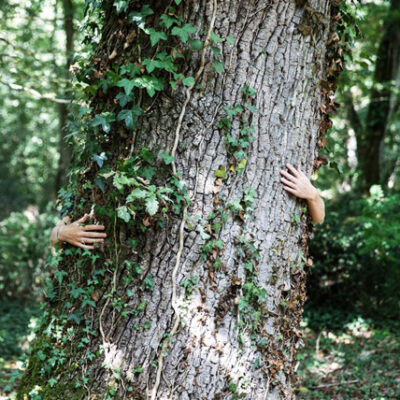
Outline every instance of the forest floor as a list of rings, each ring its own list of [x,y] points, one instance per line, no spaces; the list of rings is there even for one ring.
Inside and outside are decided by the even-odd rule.
[[[318,314],[318,322],[314,319],[312,323],[307,317],[303,319],[304,345],[298,355],[300,384],[297,393],[298,400],[353,400],[357,399],[370,400],[400,400],[400,329],[390,321],[378,327],[371,322],[357,316],[339,328],[326,328],[324,322],[332,319],[329,314]],[[29,341],[33,338],[33,330],[38,321],[41,310],[15,303],[0,303],[0,400],[15,400],[15,388],[23,371],[23,364]]]
[[[323,321],[328,321],[333,319],[330,314],[318,315],[318,320],[310,324],[306,316],[303,320],[304,346],[298,355],[299,366],[298,370],[300,385],[297,394],[299,400],[351,400],[355,399],[372,400],[400,400],[400,331],[397,323],[390,321],[379,321],[379,323],[356,316],[349,317],[343,314],[341,319],[348,322],[339,327],[325,328]],[[342,313],[336,312],[334,318],[339,321]]]

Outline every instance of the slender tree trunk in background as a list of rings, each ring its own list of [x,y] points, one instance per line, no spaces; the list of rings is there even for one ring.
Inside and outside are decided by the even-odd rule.
[[[393,111],[398,105],[398,94],[393,92],[393,81],[398,88],[400,83],[400,0],[392,0],[391,5],[386,22],[384,25],[385,30],[379,46],[375,68],[374,81],[375,86],[372,90],[364,129],[356,129],[357,147],[357,155],[362,173],[362,187],[366,193],[373,184],[386,184],[391,172],[391,168],[383,168],[383,152],[385,136],[388,133],[389,125]],[[382,170],[386,170],[386,176],[383,176]]]
[[[56,180],[56,191],[67,182],[67,173],[70,167],[71,155],[71,150],[65,140],[66,133],[65,126],[67,122],[68,109],[66,104],[58,104],[59,122],[59,153],[60,155]],[[64,76],[68,83],[70,81],[70,75],[69,70],[72,62],[74,49],[74,5],[72,0],[62,0],[62,4],[66,45],[65,50],[66,57],[65,72]]]
[[[168,87],[151,99],[144,94],[141,105],[146,112],[140,119],[134,133],[112,126],[106,143],[102,145],[110,165],[125,165],[130,149],[137,155],[144,146],[157,154],[177,147],[173,166],[185,182],[191,201],[189,207],[158,224],[153,217],[144,217],[141,231],[130,230],[118,217],[98,219],[107,226],[106,260],[93,260],[94,266],[84,267],[86,258],[75,258],[68,252],[59,267],[57,277],[63,274],[62,285],[57,285],[36,340],[17,397],[22,400],[35,386],[42,399],[218,399],[293,399],[297,350],[301,343],[300,321],[305,297],[305,258],[309,228],[302,203],[282,191],[280,172],[286,162],[299,163],[309,176],[322,163],[316,156],[317,148],[325,142],[323,135],[331,124],[328,115],[335,107],[331,99],[336,74],[341,68],[341,58],[333,51],[339,39],[334,33],[338,20],[336,2],[324,1],[200,1],[182,2],[177,10],[185,22],[195,26],[204,43],[211,31],[223,38],[230,35],[235,41],[215,44],[220,50],[225,69],[218,75],[212,65],[212,53],[207,45],[186,61],[184,75],[198,78],[196,86],[189,90],[179,83],[173,91]],[[130,24],[110,6],[106,11],[101,40],[93,59],[93,68],[99,76],[116,64],[134,63],[152,54],[149,44],[129,46],[132,39],[141,35],[136,25]],[[81,176],[79,199],[86,200],[85,211],[89,211],[92,202],[105,206],[101,190],[90,184],[98,167],[93,161]],[[238,138],[245,124],[253,126],[246,163],[235,163],[227,152],[227,139]],[[101,269],[105,275],[100,288],[90,292],[96,307],[87,307],[80,302],[93,273]],[[98,94],[92,105],[105,104],[112,110],[116,91]],[[227,112],[239,105],[245,110],[233,116],[230,131],[226,131]],[[153,1],[151,21],[157,21],[165,6]],[[45,371],[56,351],[68,360]],[[157,179],[167,181],[161,162],[157,166]],[[204,239],[197,228],[202,224],[210,237]],[[82,332],[83,319],[90,322]],[[81,320],[76,321],[76,313],[82,311]],[[58,339],[53,335],[58,326]],[[131,248],[132,238],[138,242]]]

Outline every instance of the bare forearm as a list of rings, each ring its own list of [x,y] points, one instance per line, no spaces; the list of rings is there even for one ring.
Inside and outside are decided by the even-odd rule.
[[[300,166],[298,166],[296,170],[290,163],[285,164],[290,171],[290,173],[283,170],[279,171],[282,175],[281,180],[284,186],[283,187],[286,191],[300,198],[307,200],[309,209],[313,222],[319,223],[323,222],[325,215],[325,207],[324,202],[316,188],[312,184],[307,176],[300,170]]]
[[[319,194],[317,189],[315,189],[315,195],[312,197],[307,199],[309,210],[312,220],[316,223],[320,223],[324,221],[325,215],[325,205],[323,200]]]
[[[59,227],[58,225],[52,229],[50,237],[50,243],[53,248],[57,242],[58,242],[57,237]]]

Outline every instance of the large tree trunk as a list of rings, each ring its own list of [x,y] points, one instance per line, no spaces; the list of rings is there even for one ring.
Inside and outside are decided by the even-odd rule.
[[[96,203],[96,218],[107,226],[108,237],[104,252],[94,251],[94,257],[65,250],[49,298],[48,314],[43,319],[17,398],[22,400],[37,384],[43,399],[95,399],[118,398],[141,399],[291,399],[293,394],[297,347],[301,344],[299,326],[305,295],[306,244],[309,227],[303,204],[283,191],[279,179],[286,162],[301,165],[308,175],[322,163],[314,156],[330,123],[327,115],[334,107],[330,97],[341,61],[333,49],[339,38],[333,34],[339,18],[329,1],[209,1],[181,2],[176,12],[195,27],[205,46],[186,58],[181,69],[185,76],[195,77],[196,85],[185,88],[179,81],[174,91],[168,85],[151,99],[143,89],[134,89],[144,112],[133,131],[114,121],[109,133],[100,130],[89,133],[86,170],[80,174],[75,211],[76,218]],[[104,77],[111,66],[143,61],[154,54],[156,48],[136,26],[127,22],[125,9],[117,16],[115,7],[104,5],[105,21],[91,70],[96,77]],[[176,178],[185,181],[190,205],[178,198],[181,188],[168,195],[175,200],[175,206],[163,212],[145,211],[135,204],[135,216],[130,216],[122,176],[132,165],[132,154],[139,157],[141,167],[156,167],[157,175],[139,179],[145,192],[149,181],[158,187],[171,186]],[[94,113],[119,110],[114,98],[123,89],[115,88],[107,91],[98,90],[91,102]],[[145,21],[155,27],[165,6],[156,1],[150,4],[154,11]],[[173,36],[164,41],[180,48],[171,52],[188,55],[188,46]],[[158,155],[163,150],[175,156],[174,161],[153,159],[143,147]],[[217,73],[211,64],[219,56],[225,67],[224,73]],[[103,162],[108,172],[107,179],[96,174]],[[219,48],[222,54],[213,56],[209,44]],[[229,35],[235,39],[221,42],[211,32],[225,38]],[[122,182],[118,191],[112,184],[112,179]],[[108,131],[105,119],[97,118]],[[240,135],[242,143],[233,143]]]

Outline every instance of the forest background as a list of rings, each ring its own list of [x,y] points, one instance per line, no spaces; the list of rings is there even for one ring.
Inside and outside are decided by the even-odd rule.
[[[315,226],[309,249],[313,262],[307,283],[308,299],[303,317],[304,345],[298,356],[301,382],[297,395],[302,399],[400,399],[400,290],[400,212],[400,95],[400,1],[348,1],[346,38],[351,48],[351,54],[345,54],[345,69],[339,80],[336,102],[341,105],[328,136],[327,146],[320,154],[324,165],[312,179],[326,201],[326,218],[323,224]],[[67,118],[68,112],[79,116],[78,104],[82,88],[74,82],[70,72],[79,58],[86,58],[89,44],[80,29],[84,21],[84,0],[0,0],[0,189],[0,392],[0,399],[12,399],[41,313],[42,292],[50,272],[49,243],[50,230],[59,220],[58,197],[63,195],[62,185],[67,181],[70,157],[79,146],[75,138],[73,120]]]

